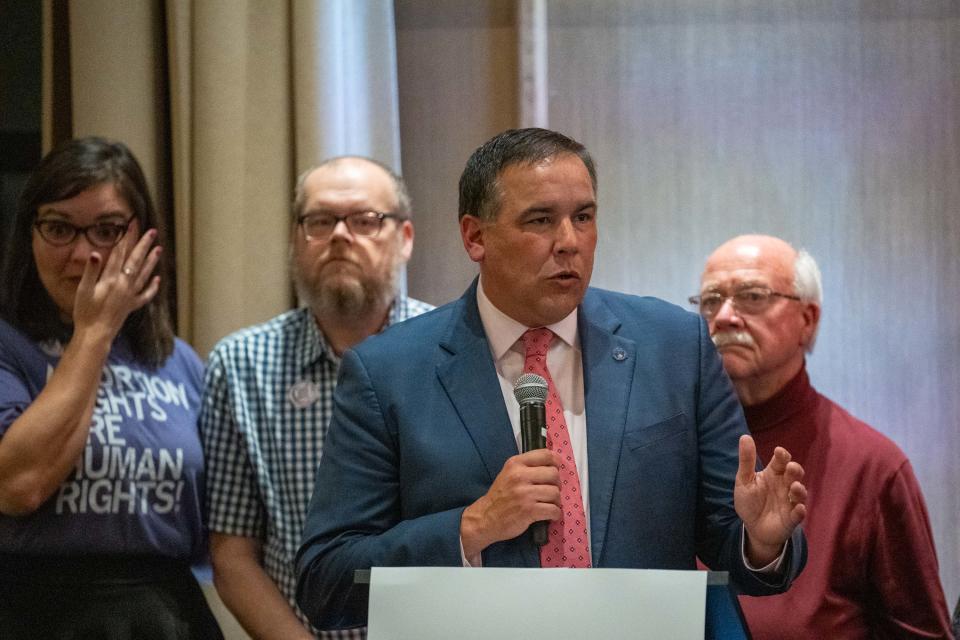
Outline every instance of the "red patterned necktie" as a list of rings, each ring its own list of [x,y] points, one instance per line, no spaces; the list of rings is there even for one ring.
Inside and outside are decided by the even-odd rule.
[[[588,537],[579,477],[560,398],[547,367],[547,352],[554,335],[547,327],[527,330],[522,337],[525,350],[524,372],[540,375],[548,382],[549,393],[546,402],[547,448],[557,452],[561,458],[559,472],[561,483],[561,501],[563,514],[560,520],[550,522],[548,529],[548,542],[540,548],[541,567],[560,567],[585,568],[590,566]]]

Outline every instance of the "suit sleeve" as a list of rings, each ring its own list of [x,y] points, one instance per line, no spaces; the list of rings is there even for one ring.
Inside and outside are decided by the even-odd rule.
[[[800,527],[796,528],[789,541],[781,572],[773,575],[757,573],[748,569],[743,561],[742,546],[743,526],[733,507],[733,492],[738,463],[738,441],[741,435],[748,433],[739,402],[711,340],[705,323],[700,319],[700,373],[697,415],[699,451],[699,474],[697,528],[697,554],[706,565],[713,569],[730,571],[732,584],[739,592],[751,595],[768,595],[785,591],[802,569],[806,561],[806,543]]]
[[[381,566],[461,566],[459,531],[461,515],[466,505],[404,520],[400,476],[399,433],[389,411],[383,407],[365,366],[356,352],[348,351],[344,356],[334,400],[334,410],[307,517],[302,544],[297,556],[297,602],[314,625],[321,629],[339,629],[365,625],[367,616],[367,585],[354,585],[354,570]]]

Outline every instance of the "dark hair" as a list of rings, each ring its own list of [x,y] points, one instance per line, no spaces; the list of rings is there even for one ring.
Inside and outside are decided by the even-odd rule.
[[[9,322],[37,341],[53,339],[68,341],[73,328],[63,323],[56,305],[40,281],[32,249],[33,225],[40,205],[71,198],[92,187],[105,183],[112,183],[131,208],[142,232],[154,227],[158,231],[157,242],[162,246],[165,240],[164,229],[155,211],[143,173],[136,159],[124,144],[97,137],[88,137],[65,142],[44,157],[29,179],[20,197],[4,249],[0,269],[0,314]],[[149,303],[128,316],[121,330],[137,360],[150,366],[159,366],[173,351],[173,334],[168,306],[167,281],[164,258],[162,253],[157,272],[161,274],[160,291]]]
[[[525,128],[504,131],[477,148],[468,160],[459,182],[459,216],[472,215],[488,221],[495,219],[499,204],[498,178],[504,169],[514,164],[536,164],[562,154],[571,154],[580,158],[589,173],[595,193],[597,188],[596,170],[592,157],[582,144],[558,132],[539,128]]]

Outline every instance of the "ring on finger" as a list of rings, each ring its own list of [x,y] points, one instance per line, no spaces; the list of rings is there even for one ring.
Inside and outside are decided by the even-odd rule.
[[[122,270],[123,274],[129,277],[133,274],[134,270],[130,267],[128,266],[124,266]]]

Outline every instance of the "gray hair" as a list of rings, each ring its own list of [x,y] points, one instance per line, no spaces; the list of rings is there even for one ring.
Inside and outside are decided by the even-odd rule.
[[[306,203],[306,195],[304,189],[304,185],[308,177],[316,170],[335,165],[346,160],[361,160],[369,163],[383,170],[392,181],[397,202],[396,213],[404,218],[410,218],[412,214],[412,202],[406,184],[403,179],[388,166],[383,163],[369,157],[345,155],[330,158],[308,169],[299,175],[296,182],[292,207],[292,212],[294,223],[302,213]]]
[[[800,249],[794,261],[794,287],[795,293],[802,301],[815,303],[818,307],[822,306],[822,284],[821,273],[815,260],[805,249]],[[819,323],[805,348],[807,353],[812,353],[816,340],[819,327]]]

